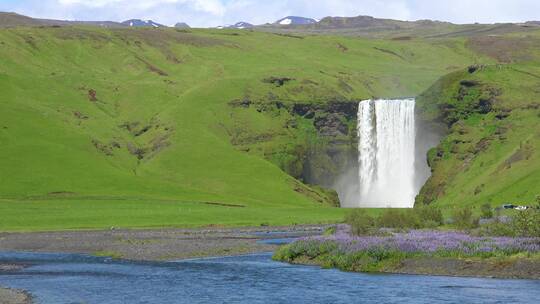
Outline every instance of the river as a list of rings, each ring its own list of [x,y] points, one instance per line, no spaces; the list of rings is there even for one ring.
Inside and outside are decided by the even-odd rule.
[[[102,304],[125,303],[307,303],[461,303],[535,303],[540,297],[540,281],[530,280],[505,280],[481,278],[463,278],[436,276],[350,273],[310,266],[291,265],[272,261],[270,253],[242,256],[186,260],[171,262],[133,262],[75,254],[11,253],[0,253],[0,262],[14,262],[28,264],[27,268],[18,272],[0,274],[0,286],[28,290],[35,298],[37,303],[48,304],[98,303]]]

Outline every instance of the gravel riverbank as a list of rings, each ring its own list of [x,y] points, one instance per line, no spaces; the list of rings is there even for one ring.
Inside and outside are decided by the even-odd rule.
[[[100,231],[71,231],[49,232],[15,233],[0,233],[0,251],[54,252],[69,253],[79,253],[99,255],[108,255],[118,258],[153,261],[160,260],[170,260],[201,257],[234,255],[272,251],[276,249],[276,245],[260,242],[266,239],[287,238],[320,235],[327,226],[319,225],[301,225],[299,226],[277,227],[210,228],[186,229],[112,230]]]
[[[29,304],[33,303],[32,298],[28,293],[24,291],[6,288],[0,287],[0,304]]]

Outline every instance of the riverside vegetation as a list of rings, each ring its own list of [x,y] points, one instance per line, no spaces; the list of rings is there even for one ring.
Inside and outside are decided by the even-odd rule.
[[[107,28],[78,25],[70,26],[19,26],[0,29],[0,231],[33,231],[122,227],[126,228],[165,227],[272,225],[340,222],[345,211],[335,207],[338,203],[331,180],[338,176],[356,150],[356,111],[359,100],[375,97],[418,96],[419,113],[424,121],[442,124],[447,132],[440,145],[428,153],[433,173],[417,199],[417,204],[438,204],[444,214],[451,214],[455,206],[471,206],[473,214],[480,214],[480,206],[487,202],[491,207],[507,202],[531,202],[537,194],[540,176],[538,87],[540,31],[534,26],[500,26],[462,32],[458,26],[448,26],[441,37],[411,28],[406,33],[386,31],[384,36],[356,37],[335,32],[318,35],[287,28],[287,33],[212,29],[151,29]],[[438,33],[447,25],[437,24]]]
[[[445,224],[440,210],[434,207],[423,207],[410,210],[387,210],[377,217],[373,217],[360,210],[351,211],[346,218],[347,225],[339,225],[335,231],[324,236],[304,238],[282,247],[274,254],[274,259],[287,262],[313,264],[350,271],[375,272],[401,272],[404,265],[413,264],[404,272],[419,273],[433,271],[437,274],[450,274],[461,275],[468,273],[466,267],[464,273],[456,269],[456,261],[464,261],[468,268],[476,268],[474,275],[503,276],[530,278],[537,278],[540,264],[540,210],[532,210],[517,212],[509,218],[504,218],[504,224],[498,217],[483,225],[479,225],[479,219],[472,216],[472,212],[466,208],[457,210],[453,216],[452,224]],[[523,270],[513,269],[518,262],[526,265]],[[436,271],[436,264],[449,264]]]

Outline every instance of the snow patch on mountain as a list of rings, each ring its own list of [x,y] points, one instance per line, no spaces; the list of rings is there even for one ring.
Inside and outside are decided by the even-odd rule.
[[[152,28],[166,27],[166,26],[155,22],[151,20],[131,19],[123,22],[121,23],[124,25],[131,27],[154,27]]]
[[[232,25],[218,26],[217,29],[246,29],[253,28],[254,26],[253,24],[246,22],[238,22]]]
[[[290,25],[292,22],[292,20],[288,18],[284,19],[279,22],[279,24],[284,25]]]
[[[274,24],[283,25],[304,25],[313,24],[318,22],[316,19],[303,17],[295,16],[287,16],[275,22]]]

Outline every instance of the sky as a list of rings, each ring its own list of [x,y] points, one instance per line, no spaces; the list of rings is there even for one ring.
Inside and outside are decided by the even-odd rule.
[[[0,0],[0,11],[14,12],[32,17],[68,20],[106,21],[123,21],[129,19],[150,19],[166,25],[173,25],[177,22],[185,22],[194,27],[210,27],[235,23],[239,21],[261,24],[272,22],[289,15],[320,19],[326,16],[349,16],[368,15],[381,18],[389,18],[403,20],[413,20],[428,19],[461,23],[474,23],[519,22],[531,20],[540,20],[540,0],[339,0]]]

